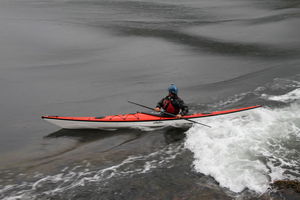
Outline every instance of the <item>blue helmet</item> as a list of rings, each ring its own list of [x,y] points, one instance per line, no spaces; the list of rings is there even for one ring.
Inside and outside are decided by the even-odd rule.
[[[169,93],[171,93],[177,95],[178,91],[178,89],[175,84],[171,84],[168,89]]]

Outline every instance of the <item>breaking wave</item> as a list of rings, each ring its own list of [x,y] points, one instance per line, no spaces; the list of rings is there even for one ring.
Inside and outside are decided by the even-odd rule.
[[[290,103],[280,108],[271,108],[265,107],[245,112],[237,116],[225,116],[213,119],[207,119],[206,123],[214,127],[212,129],[196,126],[187,131],[187,137],[184,146],[194,153],[194,159],[193,164],[196,171],[213,177],[222,186],[229,189],[234,192],[239,193],[246,189],[252,190],[258,193],[263,193],[269,188],[269,184],[275,180],[282,179],[299,179],[300,175],[300,158],[299,154],[300,148],[300,92],[299,88],[295,88],[286,94],[278,95],[273,95],[261,94],[260,98],[269,101],[276,101]]]

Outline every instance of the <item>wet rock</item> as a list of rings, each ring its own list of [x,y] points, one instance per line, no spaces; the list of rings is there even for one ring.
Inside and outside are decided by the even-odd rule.
[[[260,199],[263,200],[299,200],[300,198],[300,182],[295,180],[276,180],[278,181],[274,181],[271,185],[270,191],[262,195]]]
[[[280,190],[291,190],[297,193],[300,193],[300,182],[295,180],[276,180],[278,181],[274,181],[272,185],[271,184],[272,187],[277,189]]]

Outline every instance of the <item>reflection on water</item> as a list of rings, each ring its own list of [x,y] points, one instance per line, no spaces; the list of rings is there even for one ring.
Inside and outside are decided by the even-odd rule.
[[[95,141],[102,140],[109,138],[118,137],[125,135],[130,135],[131,139],[127,140],[122,143],[117,146],[119,146],[139,138],[146,134],[153,134],[153,132],[164,135],[165,139],[165,143],[167,144],[175,142],[182,140],[185,136],[185,131],[187,131],[189,127],[168,127],[164,128],[151,131],[145,131],[138,129],[125,129],[107,130],[85,129],[61,129],[48,135],[43,138],[46,139],[55,139],[63,137],[63,138],[67,138],[75,140],[80,144],[90,143]]]
[[[164,136],[166,144],[170,144],[171,143],[183,141],[183,140],[185,137],[186,136],[185,133],[188,129],[189,128],[168,128],[170,129],[166,129],[163,134],[164,134]]]
[[[86,143],[95,141],[110,137],[115,137],[121,134],[130,134],[134,135],[137,134],[137,135],[141,133],[143,131],[133,130],[106,130],[86,129],[81,129],[83,130],[77,129],[61,129],[48,135],[44,137],[45,139],[50,138],[48,139],[54,138],[58,138],[63,137],[75,139],[79,142],[82,143]]]

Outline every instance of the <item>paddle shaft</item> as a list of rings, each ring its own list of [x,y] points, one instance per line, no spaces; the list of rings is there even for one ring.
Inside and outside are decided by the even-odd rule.
[[[155,109],[141,104],[130,101],[128,101],[129,103],[140,106],[141,107],[143,107],[157,112]],[[212,128],[211,126],[198,122],[196,122],[196,121],[184,118],[179,118],[190,122],[191,122],[202,125],[207,127]],[[175,116],[177,115],[173,114],[163,111],[158,111],[160,112],[167,115],[174,117],[177,117]]]

